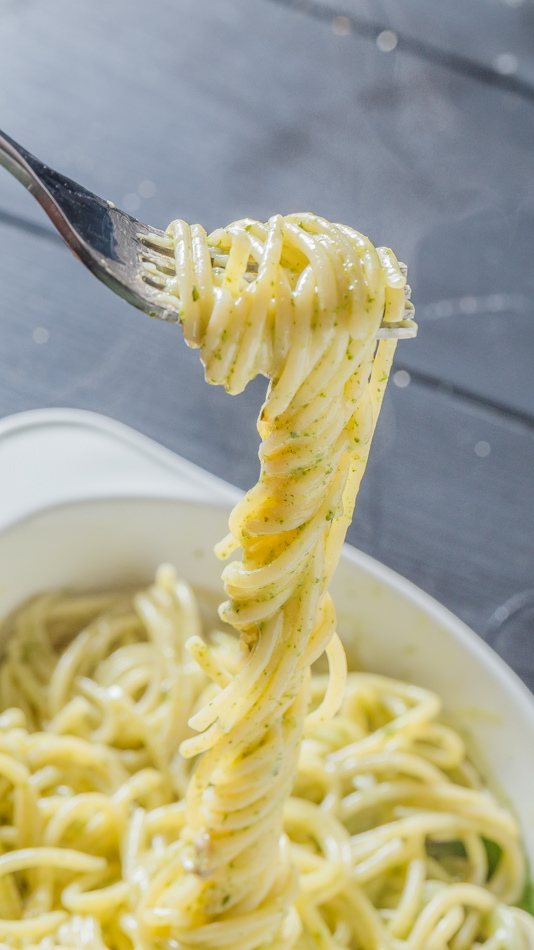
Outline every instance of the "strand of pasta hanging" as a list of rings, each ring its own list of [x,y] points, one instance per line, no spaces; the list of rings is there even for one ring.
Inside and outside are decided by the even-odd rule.
[[[376,335],[385,311],[390,321],[404,319],[406,279],[390,249],[375,249],[368,239],[349,228],[307,214],[273,217],[267,225],[245,219],[207,237],[201,228],[176,221],[167,229],[176,257],[176,276],[168,282],[167,295],[179,297],[184,335],[189,345],[200,348],[207,380],[237,394],[258,372],[270,377],[270,386],[259,418],[261,474],[258,483],[232,511],[229,537],[218,548],[222,557],[241,547],[242,560],[231,563],[222,574],[229,599],[221,608],[221,617],[240,631],[243,651],[242,668],[188,723],[201,734],[182,743],[185,758],[203,753],[188,787],[186,821],[182,839],[188,849],[182,861],[188,874],[177,884],[176,870],[150,899],[153,922],[167,923],[182,946],[209,944],[215,931],[218,946],[235,945],[237,917],[245,929],[243,949],[273,942],[292,946],[301,925],[293,906],[297,893],[297,878],[286,853],[282,816],[294,779],[309,697],[310,665],[326,650],[334,678],[326,708],[313,717],[334,715],[343,697],[345,666],[343,651],[335,633],[335,610],[326,589],[338,559],[366,462],[395,347],[394,341],[381,341],[377,350]]]

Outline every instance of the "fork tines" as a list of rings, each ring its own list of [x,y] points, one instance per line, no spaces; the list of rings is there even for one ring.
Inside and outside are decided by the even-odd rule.
[[[168,278],[176,275],[174,252],[170,239],[151,232],[137,235],[143,247],[140,258],[141,268],[141,278],[149,287],[165,293]],[[394,323],[386,323],[383,319],[377,334],[377,339],[392,338],[408,338],[416,335],[417,327],[413,320],[414,308],[410,301],[411,289],[407,283],[404,289],[406,304],[403,319]],[[210,252],[214,273],[223,273],[228,260],[228,254],[221,254],[218,249],[210,248]],[[243,277],[249,283],[256,278],[258,270],[257,262],[251,260]],[[406,264],[399,262],[400,271],[406,276],[407,272]],[[178,308],[178,299],[175,300]]]

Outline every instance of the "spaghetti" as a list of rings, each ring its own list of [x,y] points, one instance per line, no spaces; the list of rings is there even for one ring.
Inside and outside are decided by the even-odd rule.
[[[526,875],[516,822],[480,786],[458,736],[437,721],[440,700],[428,691],[370,674],[347,674],[344,652],[335,630],[335,610],[327,590],[350,520],[393,357],[394,340],[375,341],[380,322],[401,323],[412,309],[405,296],[406,277],[389,248],[376,249],[360,233],[306,214],[273,217],[266,225],[245,219],[207,237],[201,227],[174,221],[161,247],[174,253],[175,271],[165,281],[161,300],[178,310],[187,342],[200,349],[208,381],[239,393],[258,372],[270,377],[269,391],[259,419],[261,474],[258,483],[232,512],[229,535],[217,548],[224,558],[240,547],[243,556],[223,571],[228,598],[219,613],[240,635],[218,632],[204,639],[192,591],[164,566],[150,590],[133,596],[90,597],[51,595],[36,599],[14,618],[1,674],[0,773],[4,791],[0,830],[0,934],[11,946],[108,948],[118,950],[341,948],[428,950],[534,946],[534,922],[517,907]],[[311,665],[326,651],[330,674],[311,676]]]
[[[193,592],[165,565],[149,590],[131,596],[50,594],[36,598],[14,616],[3,630],[9,646],[1,668],[0,761],[0,946],[17,948],[115,950],[174,948],[194,903],[191,877],[204,885],[209,868],[209,847],[204,840],[206,864],[190,876],[184,874],[185,797],[193,764],[179,755],[179,741],[192,733],[185,721],[231,682],[243,663],[237,638],[220,630],[203,635]],[[440,701],[432,692],[373,674],[349,672],[340,709],[332,716],[332,678],[315,673],[310,683],[311,701],[292,789],[283,809],[283,860],[298,871],[298,885],[278,909],[282,940],[303,950],[319,947],[374,950],[426,950],[433,947],[527,948],[533,946],[534,920],[516,906],[526,881],[524,859],[515,819],[484,790],[457,734],[439,722]],[[191,945],[218,947],[232,935],[236,947],[266,944],[268,920],[263,908],[237,916],[230,907],[211,923],[191,930]],[[240,759],[240,794],[253,796],[255,770],[248,757]],[[343,667],[342,652],[330,651],[333,670]],[[268,742],[263,746],[265,761],[274,767]]]

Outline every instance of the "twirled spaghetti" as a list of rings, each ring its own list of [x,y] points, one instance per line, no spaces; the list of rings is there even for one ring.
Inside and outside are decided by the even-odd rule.
[[[406,316],[405,277],[391,250],[374,248],[361,234],[310,215],[274,216],[267,225],[245,220],[207,237],[200,227],[173,222],[161,250],[174,253],[174,272],[165,278],[161,299],[179,311],[187,342],[200,348],[208,380],[237,393],[260,371],[271,380],[258,425],[262,439],[260,480],[231,514],[229,537],[218,547],[222,557],[241,547],[242,557],[223,572],[228,597],[220,616],[238,631],[203,637],[192,591],[165,566],[147,593],[96,598],[51,595],[35,600],[12,620],[7,657],[1,669],[0,772],[4,793],[0,829],[0,935],[11,946],[108,948],[117,950],[340,948],[428,950],[534,946],[534,926],[527,914],[511,905],[521,897],[526,872],[516,822],[480,786],[457,735],[436,721],[440,700],[428,691],[370,674],[346,674],[345,654],[335,631],[335,611],[327,590],[353,509],[389,371],[395,342],[375,339],[381,322],[402,324]],[[311,677],[311,664],[326,651],[330,674]]]
[[[183,903],[172,880],[172,903],[164,893],[157,895],[160,914],[171,914],[174,936],[186,947],[207,939],[216,925],[218,946],[234,945],[238,926],[252,926],[251,947],[265,943],[290,947],[295,940],[293,905],[297,890],[295,871],[285,854],[282,811],[293,783],[308,704],[310,665],[326,650],[330,659],[338,654],[334,608],[327,590],[352,513],[396,342],[382,340],[375,355],[376,336],[384,314],[392,324],[404,320],[406,279],[390,249],[375,249],[367,238],[349,228],[306,214],[271,218],[267,225],[245,219],[207,237],[201,229],[177,220],[168,229],[175,253],[175,276],[167,281],[166,303],[173,294],[180,302],[182,324],[187,343],[200,347],[207,379],[237,393],[260,371],[270,378],[270,387],[259,419],[261,473],[258,483],[232,512],[229,537],[220,550],[221,555],[241,547],[242,557],[222,573],[228,598],[220,615],[240,632],[244,653],[242,668],[188,723],[201,734],[181,744],[184,757],[202,754],[187,792],[187,821],[182,840],[191,847]],[[338,673],[334,696],[342,702],[342,676]],[[213,923],[231,912],[230,924]]]

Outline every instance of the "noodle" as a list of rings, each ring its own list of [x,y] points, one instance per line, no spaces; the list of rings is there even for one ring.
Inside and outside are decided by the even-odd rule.
[[[310,686],[310,707],[290,796],[284,801],[280,863],[297,869],[299,885],[281,892],[284,902],[235,915],[231,909],[196,928],[192,909],[205,886],[213,859],[207,839],[197,841],[195,874],[184,874],[184,839],[188,818],[184,797],[192,780],[191,763],[179,754],[179,741],[192,735],[185,721],[233,682],[243,660],[237,639],[219,630],[201,638],[199,614],[191,590],[164,565],[151,588],[136,595],[43,595],[22,608],[7,624],[8,647],[1,673],[3,711],[0,715],[0,940],[10,947],[63,948],[175,948],[176,934],[189,928],[191,946],[263,946],[268,926],[277,946],[415,950],[446,946],[459,950],[483,943],[490,949],[534,947],[534,920],[515,906],[525,885],[525,864],[516,821],[480,784],[458,735],[437,721],[441,703],[432,692],[378,675],[349,672],[340,708],[332,715],[332,690],[344,653],[335,637],[329,646],[330,675],[314,673]],[[285,767],[274,758],[272,736],[252,755],[238,757],[233,776],[241,810],[254,806],[263,790],[257,771]],[[226,775],[213,771],[213,786],[219,795]],[[496,866],[489,867],[489,840],[499,856]],[[235,865],[237,884],[250,872]]]
[[[381,321],[401,325],[413,310],[405,295],[406,278],[391,250],[375,248],[359,233],[310,215],[275,216],[265,225],[246,219],[207,237],[201,227],[174,221],[159,249],[174,260],[175,273],[164,277],[150,264],[146,270],[161,288],[161,300],[178,311],[187,342],[200,349],[208,381],[239,393],[258,372],[271,379],[259,420],[261,473],[258,483],[234,509],[219,555],[243,552],[223,573],[227,598],[219,615],[239,633],[203,633],[195,597],[169,566],[163,566],[148,591],[102,595],[49,594],[36,598],[8,621],[6,656],[0,670],[0,937],[13,947],[139,950],[360,948],[364,950],[463,950],[472,946],[534,948],[534,921],[516,907],[525,885],[525,864],[516,822],[479,784],[459,736],[438,721],[441,701],[429,691],[378,675],[348,672],[328,588],[349,523],[390,369],[395,341],[376,339]],[[329,673],[311,675],[311,665],[326,651]]]

